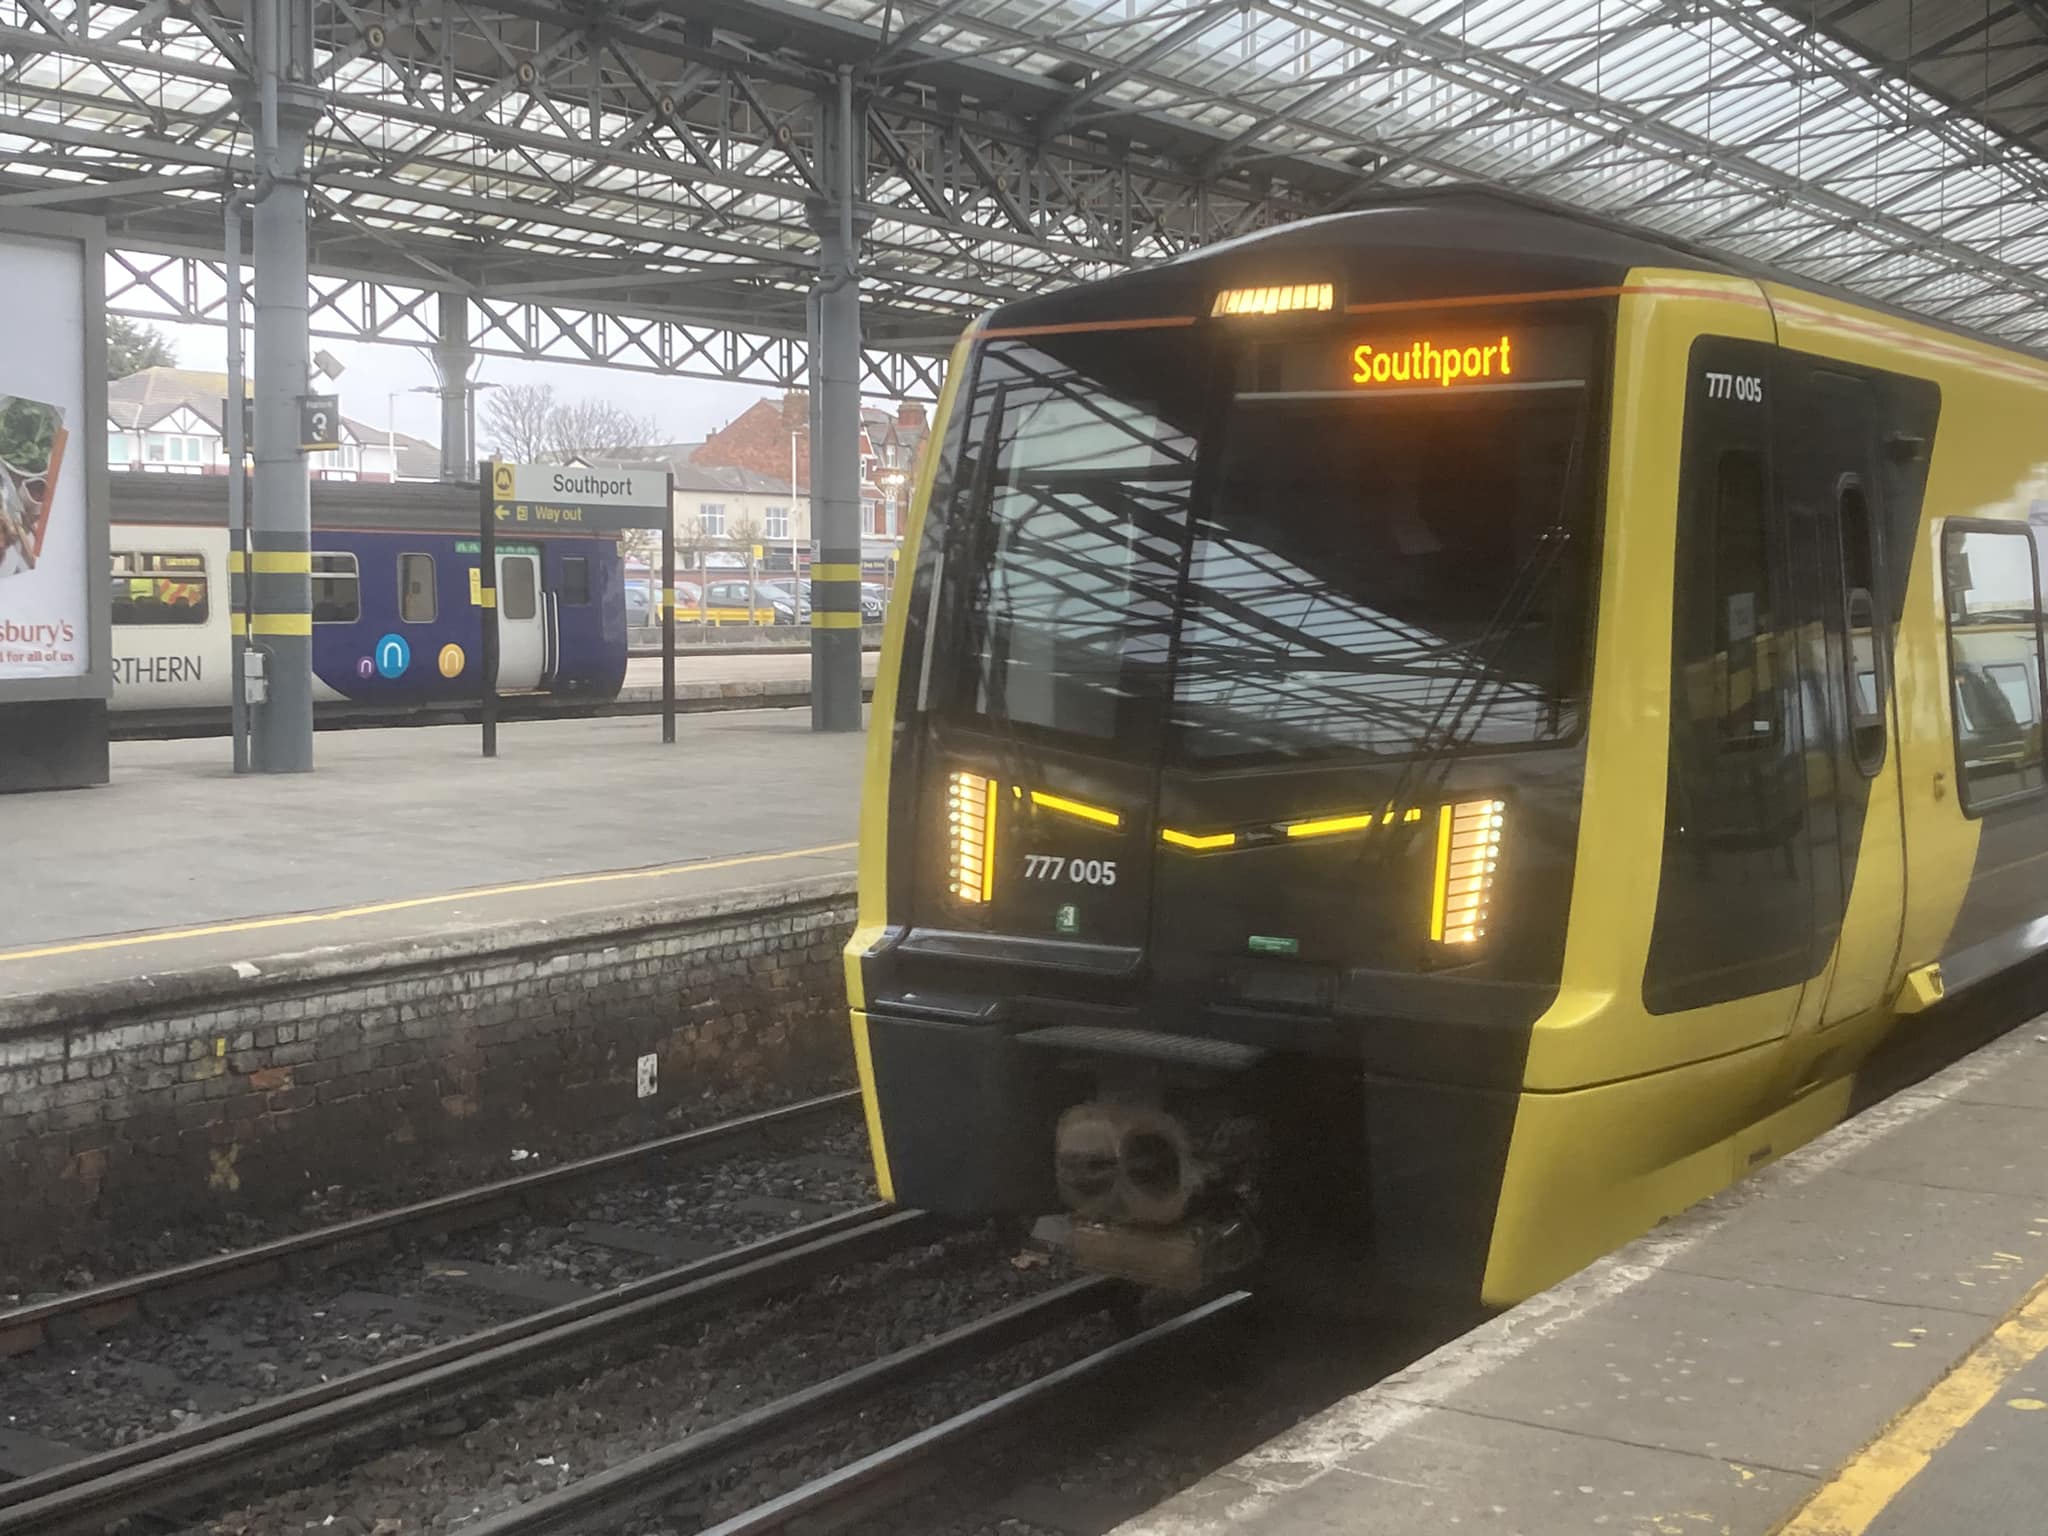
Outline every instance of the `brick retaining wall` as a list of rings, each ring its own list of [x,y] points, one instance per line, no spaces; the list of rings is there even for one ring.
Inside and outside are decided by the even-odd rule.
[[[653,1128],[663,1108],[710,1090],[786,1086],[799,1090],[851,1075],[839,950],[853,922],[852,878],[835,874],[780,887],[596,913],[568,922],[525,922],[404,945],[365,945],[0,1002],[0,1290],[65,1252],[92,1251],[113,1231],[154,1230],[196,1214],[295,1207],[312,1189],[380,1181],[434,1159],[491,1157],[565,1133]],[[635,1067],[644,1053],[660,1060],[657,1096],[638,1099]]]

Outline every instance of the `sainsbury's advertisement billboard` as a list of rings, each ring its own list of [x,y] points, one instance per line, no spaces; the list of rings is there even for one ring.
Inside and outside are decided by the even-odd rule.
[[[13,694],[80,695],[102,691],[87,684],[95,671],[96,607],[105,605],[105,532],[94,528],[90,493],[102,483],[89,454],[102,435],[87,411],[88,385],[98,413],[103,380],[88,377],[89,359],[103,355],[96,241],[28,233],[12,220],[0,225],[0,292],[7,294],[10,336],[0,351],[0,689]],[[33,680],[68,680],[74,683],[27,690],[8,687]]]

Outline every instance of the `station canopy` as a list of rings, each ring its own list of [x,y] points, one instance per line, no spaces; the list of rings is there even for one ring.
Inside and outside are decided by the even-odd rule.
[[[1339,210],[1399,189],[1466,181],[1507,186],[1846,288],[2027,347],[2048,343],[2048,0],[1823,0],[1778,6],[1731,0],[594,0],[319,0],[312,190],[316,329],[428,342],[435,291],[470,295],[487,350],[681,368],[672,353],[717,333],[800,341],[817,242],[811,221],[833,189],[826,129],[845,79],[860,118],[864,284],[870,347],[929,353],[969,314],[1008,297],[1125,269],[1282,220]],[[111,220],[117,309],[175,319],[217,319],[222,189],[251,171],[249,133],[236,105],[244,68],[242,0],[0,0],[0,201],[99,212]],[[754,378],[765,352],[741,348],[711,369]]]

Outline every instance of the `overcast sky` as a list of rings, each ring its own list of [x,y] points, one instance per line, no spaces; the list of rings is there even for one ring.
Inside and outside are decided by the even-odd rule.
[[[475,373],[480,382],[549,384],[565,399],[608,398],[656,421],[660,441],[698,441],[771,392],[758,387],[673,378],[588,365],[526,362],[486,356]],[[330,351],[346,368],[332,389],[341,396],[343,414],[375,429],[395,424],[396,429],[436,443],[440,439],[437,398],[411,391],[436,383],[426,351],[411,345],[316,339],[313,349]],[[157,326],[174,343],[180,367],[225,370],[226,330],[211,326]],[[491,446],[479,424],[483,452]]]

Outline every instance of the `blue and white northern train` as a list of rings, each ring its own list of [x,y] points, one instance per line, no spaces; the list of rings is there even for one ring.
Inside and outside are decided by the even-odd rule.
[[[481,564],[474,487],[316,481],[313,487],[312,594],[314,691],[322,714],[393,714],[473,701],[480,695],[482,610],[473,602]],[[231,615],[225,478],[137,473],[111,475],[113,709],[166,714],[226,713],[229,704]],[[496,544],[500,691],[592,704],[617,697],[628,663],[624,567],[616,535],[523,533]]]

